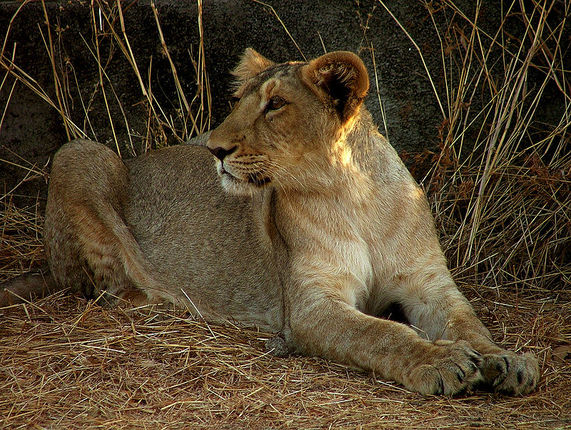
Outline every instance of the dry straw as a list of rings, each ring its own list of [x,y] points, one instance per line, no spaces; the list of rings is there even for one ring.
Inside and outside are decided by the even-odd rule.
[[[478,26],[482,2],[477,2],[473,16],[465,16],[453,1],[425,3],[440,42],[445,94],[435,93],[443,114],[439,149],[414,156],[418,165],[425,161],[430,167],[424,180],[451,265],[465,292],[497,341],[514,350],[536,352],[542,363],[542,377],[537,391],[527,397],[513,398],[483,393],[469,393],[459,398],[423,397],[368,375],[318,359],[300,357],[274,358],[262,348],[267,334],[190,320],[186,314],[148,307],[108,309],[62,292],[38,301],[0,309],[0,428],[386,428],[563,428],[570,424],[571,367],[568,361],[570,332],[569,267],[569,221],[570,156],[569,152],[570,92],[564,62],[564,30],[570,10],[569,2],[504,2],[503,18],[492,34]],[[98,44],[104,40],[128,60],[140,90],[147,117],[145,133],[132,137],[127,148],[132,154],[165,144],[170,139],[181,141],[210,127],[210,100],[200,0],[198,4],[201,41],[196,54],[189,52],[196,76],[196,94],[185,94],[161,28],[159,10],[151,3],[161,47],[170,65],[175,91],[176,116],[161,106],[134,56],[124,17],[131,3],[93,1],[91,35],[83,39],[97,71],[98,83],[89,97],[82,98],[72,63],[62,66],[57,51],[59,33],[43,1],[45,23],[32,30],[40,32],[52,66],[54,91],[49,92],[15,62],[18,47],[7,43],[17,12],[7,29],[0,57],[0,89],[8,94],[5,106],[1,106],[0,130],[16,85],[26,86],[58,112],[69,137],[98,137],[90,119],[90,107],[97,95],[103,95],[111,129],[120,122],[129,130],[127,115],[109,77],[109,64]],[[43,219],[35,204],[25,209],[12,204],[19,186],[0,195],[0,281],[37,267],[44,262],[41,234]],[[561,118],[555,126],[546,127],[536,120],[546,92],[554,90],[563,102]],[[26,179],[48,176],[45,168],[21,160],[14,164],[26,170]],[[72,93],[77,95],[84,114],[82,125],[71,120]],[[504,27],[515,19],[523,35],[517,40]],[[450,18],[446,29],[436,23],[444,10]],[[111,104],[119,105],[123,118],[112,117]],[[436,74],[423,62],[434,89]],[[395,28],[405,32],[423,54],[402,23],[396,21]],[[380,10],[390,10],[390,3],[379,1]],[[150,60],[147,71],[150,77],[153,64]],[[474,142],[474,152],[464,149]]]
[[[524,344],[530,341],[544,364],[542,381],[537,392],[525,397],[514,398],[478,393],[467,394],[459,398],[423,397],[367,375],[319,359],[299,357],[275,358],[263,351],[265,334],[191,321],[186,315],[149,308],[109,310],[63,294],[57,294],[45,300],[0,310],[0,415],[6,428],[32,426],[56,428],[361,428],[488,428],[499,425],[511,428],[551,428],[562,424],[570,407],[568,396],[570,368],[551,356],[548,345],[560,343],[568,333],[562,312],[538,312],[537,301],[519,300],[519,311],[493,302],[487,296],[475,304],[489,326],[495,327],[494,335],[508,347],[529,349]],[[506,303],[514,303],[515,297],[507,296]],[[493,322],[499,320],[506,322],[502,328]]]

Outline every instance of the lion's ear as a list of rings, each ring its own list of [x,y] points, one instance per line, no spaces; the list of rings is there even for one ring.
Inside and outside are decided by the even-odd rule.
[[[367,71],[361,59],[352,52],[340,51],[326,54],[311,61],[304,68],[302,72],[305,78],[317,89],[327,95],[338,113],[342,123],[345,123],[356,114],[364,99],[369,89],[369,80]]]
[[[240,62],[232,72],[233,75],[237,78],[240,83],[251,78],[266,69],[276,64],[251,48],[247,48],[241,58]]]

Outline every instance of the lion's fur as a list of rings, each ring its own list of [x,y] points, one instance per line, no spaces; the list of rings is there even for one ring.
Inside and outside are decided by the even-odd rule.
[[[97,143],[81,140],[66,144],[54,158],[46,216],[46,247],[53,279],[59,287],[82,288],[92,295],[106,290],[108,294],[137,301],[169,301],[209,320],[230,320],[279,333],[293,350],[315,354],[375,372],[419,392],[452,394],[480,383],[516,395],[533,389],[538,379],[537,361],[529,355],[519,356],[497,347],[450,276],[437,237],[426,198],[393,149],[377,131],[363,103],[369,84],[366,68],[356,55],[344,51],[325,55],[309,62],[274,63],[249,48],[235,70],[237,104],[226,120],[209,135],[200,136],[193,144],[163,149],[124,163],[112,151]],[[411,326],[378,317],[392,304],[399,305]],[[216,158],[217,174],[208,148]]]

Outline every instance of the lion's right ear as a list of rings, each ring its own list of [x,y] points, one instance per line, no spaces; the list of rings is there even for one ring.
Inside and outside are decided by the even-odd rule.
[[[337,112],[342,123],[345,123],[357,113],[364,100],[369,88],[369,80],[367,70],[361,59],[352,52],[340,51],[326,54],[309,62],[302,70],[302,74],[313,90],[319,95],[325,95],[328,100]]]
[[[251,78],[266,69],[274,65],[274,62],[266,58],[251,48],[246,48],[237,67],[231,72],[237,79],[239,84]]]

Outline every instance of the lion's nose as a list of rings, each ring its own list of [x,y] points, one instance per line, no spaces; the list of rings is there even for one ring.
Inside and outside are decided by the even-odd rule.
[[[221,147],[212,148],[208,148],[211,153],[217,158],[221,161],[228,155],[236,151],[237,147],[238,146],[234,146],[229,149],[228,149]]]

